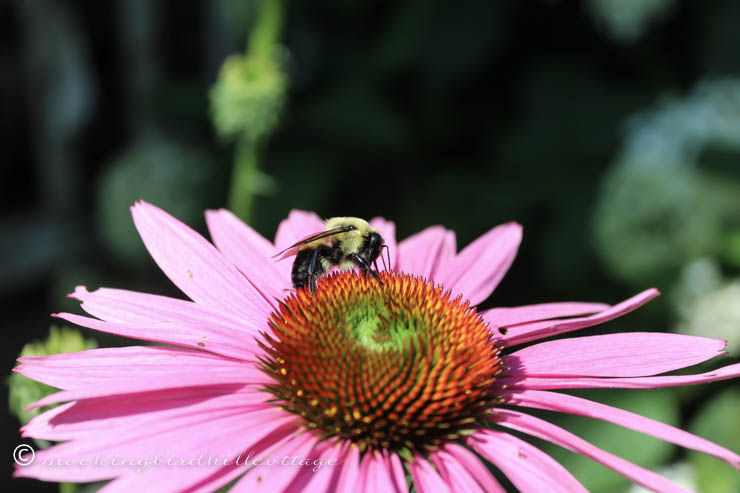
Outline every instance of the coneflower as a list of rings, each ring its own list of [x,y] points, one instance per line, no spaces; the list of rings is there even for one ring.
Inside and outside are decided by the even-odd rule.
[[[395,245],[394,224],[377,218],[371,222],[388,244],[394,270],[381,273],[382,283],[349,271],[320,278],[314,296],[305,290],[290,291],[290,262],[274,263],[269,259],[277,250],[323,228],[317,215],[294,210],[280,226],[274,246],[226,211],[208,211],[207,220],[216,248],[195,232],[156,207],[142,202],[131,208],[137,228],[158,266],[192,301],[105,288],[90,292],[79,286],[72,295],[93,318],[64,313],[56,316],[85,327],[172,346],[135,346],[22,359],[16,371],[62,390],[33,405],[64,403],[31,420],[22,430],[24,436],[64,442],[37,453],[32,465],[16,468],[16,475],[51,481],[84,482],[111,479],[104,491],[211,491],[230,484],[233,491],[404,492],[413,484],[417,492],[504,491],[489,470],[497,467],[521,492],[586,491],[566,469],[542,451],[508,432],[514,430],[552,442],[595,460],[654,491],[684,491],[661,476],[603,450],[553,424],[526,413],[522,408],[546,409],[604,420],[715,456],[739,468],[740,455],[681,430],[623,410],[552,390],[583,388],[652,388],[703,383],[737,377],[740,363],[699,375],[655,376],[705,361],[721,353],[725,341],[684,335],[638,332],[544,341],[516,351],[516,345],[600,324],[635,309],[659,293],[650,289],[614,306],[595,303],[553,303],[478,311],[474,307],[493,292],[515,257],[522,231],[516,223],[499,225],[457,254],[454,233],[437,226],[429,228]]]

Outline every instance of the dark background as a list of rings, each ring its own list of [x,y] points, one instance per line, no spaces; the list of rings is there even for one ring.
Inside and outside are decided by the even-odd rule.
[[[704,78],[739,74],[740,10],[732,0],[708,2],[675,1],[635,36],[615,37],[587,2],[529,1],[316,1],[287,3],[283,37],[289,88],[280,126],[262,148],[260,168],[268,176],[249,222],[269,239],[291,208],[314,210],[320,215],[384,216],[395,221],[400,239],[434,223],[456,230],[459,248],[500,222],[518,220],[526,231],[520,254],[498,291],[483,307],[565,300],[617,302],[650,285],[625,282],[600,260],[593,234],[594,211],[608,170],[623,144],[627,117],[652,106],[665,94],[686,95]],[[77,285],[117,287],[177,295],[140,247],[127,208],[138,197],[154,202],[204,232],[203,208],[225,207],[233,148],[214,134],[207,97],[226,54],[243,50],[251,13],[250,6],[228,1],[0,1],[0,137],[4,156],[0,176],[0,292],[2,298],[3,360],[6,373],[25,342],[46,337],[52,312],[78,309],[63,296]],[[610,329],[669,330],[675,319],[664,298],[606,328]],[[6,479],[11,470],[10,451],[19,441],[16,417],[5,418]],[[13,488],[56,489],[38,482],[13,480]],[[123,343],[99,336],[102,345]],[[660,275],[651,283],[667,290]],[[693,413],[691,404],[683,410],[684,421]]]

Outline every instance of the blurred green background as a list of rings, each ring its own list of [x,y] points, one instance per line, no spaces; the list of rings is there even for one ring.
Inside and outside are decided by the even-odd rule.
[[[435,223],[456,230],[459,248],[498,223],[515,219],[524,225],[524,241],[510,273],[483,308],[565,300],[618,302],[644,288],[657,286],[665,295],[633,314],[587,333],[639,330],[675,331],[728,339],[730,355],[696,370],[706,370],[737,360],[740,353],[740,28],[740,3],[729,0],[698,2],[670,0],[500,1],[233,1],[120,0],[116,1],[10,0],[0,3],[0,136],[5,154],[0,172],[0,289],[6,372],[27,342],[48,337],[51,312],[80,309],[64,296],[77,285],[107,286],[178,295],[148,257],[135,232],[128,209],[135,199],[146,198],[204,233],[203,209],[231,206],[268,239],[291,208],[314,210],[320,215],[384,216],[396,222],[399,239]],[[735,450],[740,449],[739,388],[734,382],[654,392],[591,392],[584,395],[688,428]],[[687,481],[687,487],[709,492],[740,491],[738,473],[712,459],[583,419],[551,418],[600,446]],[[594,491],[627,491],[627,484],[584,458],[548,449]],[[8,414],[3,431],[8,482],[12,467],[10,452],[19,441],[17,418]],[[54,491],[58,486],[14,479],[10,487]],[[83,331],[102,346],[128,344],[124,339]]]

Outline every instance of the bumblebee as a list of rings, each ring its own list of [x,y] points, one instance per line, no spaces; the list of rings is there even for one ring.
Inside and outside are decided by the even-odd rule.
[[[296,289],[308,286],[312,294],[315,290],[316,280],[335,266],[348,271],[358,266],[364,274],[368,273],[382,283],[378,275],[377,260],[384,248],[388,248],[380,234],[365,220],[354,217],[334,217],[325,221],[325,231],[311,235],[292,245],[274,256],[282,259],[295,255],[291,277],[293,285]],[[371,267],[374,263],[375,270]]]

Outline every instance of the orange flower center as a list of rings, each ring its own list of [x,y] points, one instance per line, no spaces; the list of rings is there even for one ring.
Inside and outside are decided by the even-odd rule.
[[[275,396],[277,405],[304,418],[308,428],[320,430],[325,436],[339,436],[354,442],[363,450],[369,447],[407,451],[435,449],[446,440],[454,440],[476,428],[480,418],[497,401],[495,381],[501,370],[500,350],[486,324],[473,308],[459,298],[450,299],[450,293],[429,282],[406,274],[387,272],[380,273],[381,281],[352,272],[331,274],[319,280],[313,297],[307,289],[300,289],[282,301],[279,312],[270,316],[271,331],[260,343],[267,355],[262,369],[276,381],[265,388]]]

